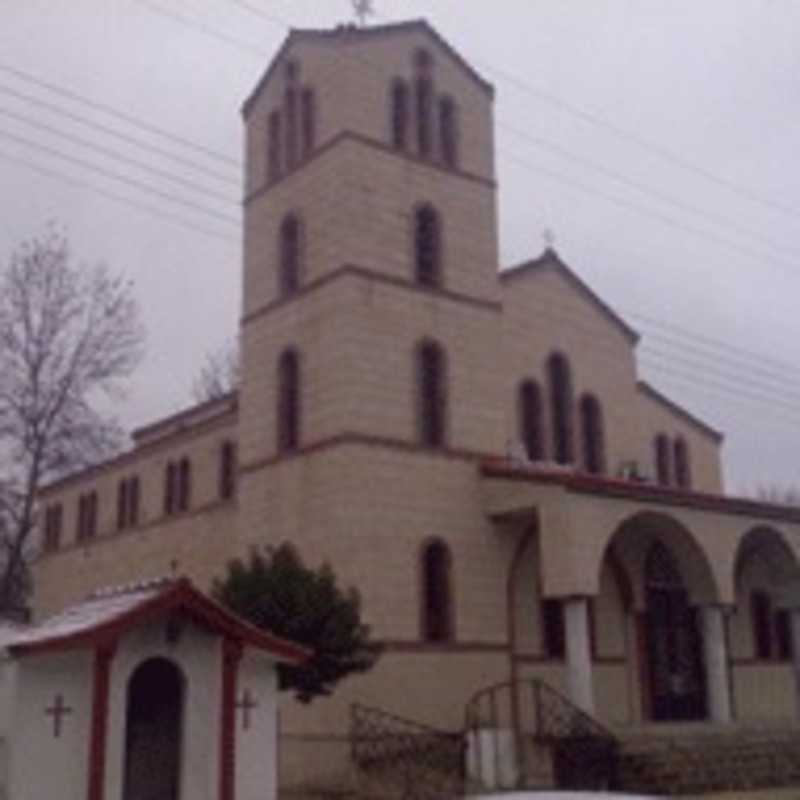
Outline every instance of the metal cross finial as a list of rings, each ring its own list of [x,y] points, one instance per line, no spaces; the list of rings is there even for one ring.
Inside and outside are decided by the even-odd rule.
[[[551,249],[554,247],[556,239],[555,234],[552,229],[546,228],[543,233],[544,242],[547,249]]]
[[[353,7],[357,18],[361,27],[365,26],[368,18],[374,15],[373,0],[352,0]]]

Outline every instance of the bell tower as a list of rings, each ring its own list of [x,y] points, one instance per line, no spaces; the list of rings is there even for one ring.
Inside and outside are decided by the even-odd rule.
[[[493,89],[424,21],[374,27],[341,26],[331,31],[293,30],[243,108],[246,135],[244,265],[242,337],[244,384],[240,395],[242,465],[268,465],[332,440],[353,436],[413,443],[419,434],[413,403],[414,355],[422,342],[436,341],[448,371],[450,411],[445,421],[449,446],[478,449],[498,445],[492,424],[473,425],[468,405],[454,410],[459,376],[472,369],[479,383],[498,328],[497,236],[493,134]],[[468,381],[457,390],[469,394]]]

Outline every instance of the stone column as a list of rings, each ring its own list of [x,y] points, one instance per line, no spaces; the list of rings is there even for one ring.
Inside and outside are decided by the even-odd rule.
[[[588,599],[584,597],[565,599],[564,608],[567,679],[568,696],[573,703],[588,714],[594,714],[594,702],[588,608]]]
[[[793,670],[795,682],[795,689],[796,715],[800,719],[800,607],[787,609],[790,616]]]
[[[713,721],[719,723],[729,723],[731,719],[731,708],[730,685],[726,632],[725,607],[714,605],[701,607],[703,646],[709,717]]]

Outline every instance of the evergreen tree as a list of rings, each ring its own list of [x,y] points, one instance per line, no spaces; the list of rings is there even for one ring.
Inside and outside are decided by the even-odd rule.
[[[300,666],[279,665],[279,685],[281,690],[293,691],[300,701],[308,703],[318,696],[330,695],[338,682],[349,674],[366,672],[374,666],[380,653],[380,646],[370,640],[370,628],[361,622],[360,596],[355,588],[344,591],[337,586],[335,575],[327,563],[316,569],[305,566],[293,545],[285,543],[274,549],[269,549],[266,556],[253,549],[247,562],[238,559],[229,563],[226,579],[215,581],[213,592],[216,599],[244,619],[258,627],[307,647],[315,653],[308,663]]]

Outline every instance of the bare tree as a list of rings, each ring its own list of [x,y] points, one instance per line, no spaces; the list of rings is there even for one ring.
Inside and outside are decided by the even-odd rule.
[[[104,400],[120,399],[123,379],[131,373],[142,356],[144,335],[131,285],[102,266],[87,270],[74,264],[65,236],[51,225],[45,233],[21,245],[11,256],[7,268],[0,273],[0,613],[21,607],[30,588],[28,562],[37,545],[34,539],[37,490],[46,482],[107,457],[121,447],[125,439],[117,420],[97,409]]]
[[[192,389],[192,393],[196,401],[200,403],[221,398],[238,388],[240,377],[240,359],[238,347],[236,342],[230,341],[216,351],[207,354],[205,362],[194,382]]]

